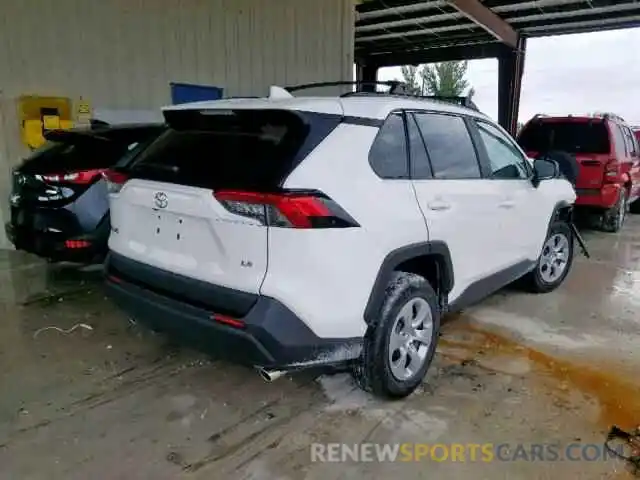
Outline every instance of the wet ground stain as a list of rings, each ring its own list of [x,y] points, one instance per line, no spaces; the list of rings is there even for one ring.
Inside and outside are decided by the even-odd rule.
[[[530,369],[542,374],[546,388],[558,399],[566,401],[571,387],[596,400],[600,408],[597,424],[608,429],[612,424],[628,430],[635,429],[640,423],[640,382],[628,379],[616,364],[609,364],[604,360],[598,360],[598,369],[577,360],[553,357],[539,350],[518,343],[502,335],[479,328],[460,316],[446,326],[439,342],[439,349],[443,357],[462,362],[472,362],[478,367],[503,373],[524,375]],[[504,363],[505,372],[500,366],[489,360],[495,357],[509,359],[508,365]]]

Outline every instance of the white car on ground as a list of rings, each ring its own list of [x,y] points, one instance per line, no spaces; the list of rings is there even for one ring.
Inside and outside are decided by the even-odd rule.
[[[163,110],[169,130],[137,160],[130,172],[110,172],[112,230],[106,267],[108,289],[115,301],[135,319],[229,359],[258,367],[266,377],[274,378],[280,372],[321,365],[351,364],[361,387],[387,397],[405,397],[420,384],[434,356],[442,313],[463,308],[520,278],[534,292],[549,292],[561,284],[572,266],[574,238],[570,225],[575,189],[559,175],[557,163],[541,160],[532,162],[502,128],[478,111],[447,103],[395,95],[355,94],[329,98],[293,97],[283,91],[268,98],[234,99],[174,106]]]

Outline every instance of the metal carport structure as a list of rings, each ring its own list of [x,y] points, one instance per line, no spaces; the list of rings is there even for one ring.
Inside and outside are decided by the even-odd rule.
[[[374,81],[380,67],[487,58],[497,58],[499,63],[498,86],[498,122],[513,133],[516,129],[527,38],[608,30],[640,26],[640,2],[632,0],[470,0],[365,0],[357,8],[355,36],[355,55],[359,80]]]

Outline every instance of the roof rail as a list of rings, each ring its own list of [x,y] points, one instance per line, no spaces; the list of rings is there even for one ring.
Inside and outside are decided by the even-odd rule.
[[[608,112],[596,112],[592,114],[592,116],[617,121],[622,123],[626,123],[624,119],[620,116],[614,113]]]
[[[348,85],[357,87],[381,85],[390,87],[387,92],[367,91],[360,89],[342,94],[341,97],[357,96],[380,95],[389,95],[423,99],[447,103],[451,103],[477,111],[480,111],[475,104],[469,97],[459,96],[431,96],[419,95],[410,93],[407,83],[395,80],[389,81],[348,81],[320,82],[284,87],[289,93],[300,90],[330,86],[344,86]]]
[[[475,110],[476,111],[480,111],[476,105],[469,97],[463,96],[421,96],[415,95],[416,97],[449,103],[451,103]]]
[[[358,87],[363,86],[370,86],[381,85],[390,87],[389,92],[386,93],[394,94],[401,89],[406,88],[406,84],[400,81],[394,80],[388,81],[343,81],[321,82],[317,82],[284,87],[284,89],[291,93],[292,92],[305,89],[333,86],[354,86]],[[358,89],[357,91],[362,91],[364,90]],[[369,92],[373,94],[377,92]]]

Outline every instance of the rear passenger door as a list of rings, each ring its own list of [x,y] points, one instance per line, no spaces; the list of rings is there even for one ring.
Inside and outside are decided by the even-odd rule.
[[[506,262],[502,244],[496,241],[502,228],[502,218],[499,214],[496,183],[484,178],[472,138],[465,117],[447,114],[415,111],[408,114],[408,135],[410,142],[410,162],[413,181],[419,203],[427,224],[430,241],[444,241],[450,250],[454,273],[454,287],[449,299],[451,303],[472,285],[499,271]],[[490,289],[490,284],[480,286],[479,290]],[[482,297],[488,291],[482,291],[478,297]]]

